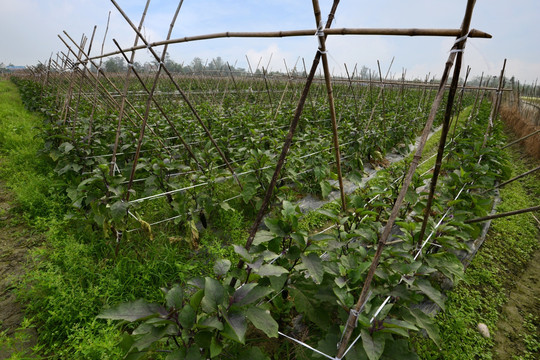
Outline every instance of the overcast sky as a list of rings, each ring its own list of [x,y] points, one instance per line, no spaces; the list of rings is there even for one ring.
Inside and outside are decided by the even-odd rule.
[[[126,49],[133,44],[134,34],[109,0],[0,0],[0,62],[6,64],[31,65],[46,61],[50,55],[66,49],[57,36],[65,30],[78,41],[83,33],[90,37],[93,27],[98,26],[92,54],[96,55],[100,50],[109,11],[111,11],[111,23],[104,51],[114,50],[113,37]],[[507,75],[532,84],[540,75],[540,0],[477,0],[471,27],[493,34],[493,39],[468,39],[464,62],[471,66],[474,76],[483,72],[498,76],[504,59],[508,58]],[[315,28],[311,0],[185,0],[173,32],[172,38],[226,31],[261,31],[306,29]],[[332,70],[336,74],[344,73],[344,63],[351,69],[356,64],[376,69],[378,59],[385,72],[393,57],[395,58],[391,72],[397,78],[405,68],[408,78],[440,75],[453,41],[449,38],[358,36],[330,36],[327,42]],[[341,0],[333,27],[460,28],[466,4],[466,0]],[[205,60],[220,56],[225,60],[240,67],[247,67],[246,55],[255,67],[261,58],[265,67],[271,56],[270,70],[283,70],[284,58],[290,68],[302,57],[309,65],[318,45],[314,36],[298,38],[252,39],[218,39],[172,45],[169,49],[172,60],[188,64],[195,56]],[[151,42],[164,39],[178,2],[174,0],[151,0],[143,32]],[[133,22],[138,24],[146,0],[117,0]],[[332,0],[320,0],[324,19],[328,13]],[[142,62],[150,60],[146,50],[137,53],[136,60]]]

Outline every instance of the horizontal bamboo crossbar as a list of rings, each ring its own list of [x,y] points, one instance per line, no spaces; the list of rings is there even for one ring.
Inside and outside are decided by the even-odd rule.
[[[406,29],[388,28],[337,28],[333,29],[324,29],[325,35],[379,35],[402,36],[419,36],[456,37],[460,36],[460,29],[426,29],[410,28]],[[149,46],[156,47],[165,45],[221,38],[266,38],[287,37],[310,36],[315,36],[317,29],[305,29],[303,30],[275,31],[273,32],[225,32],[185,37],[150,43]],[[480,30],[472,29],[467,37],[474,38],[491,38],[491,35]],[[114,55],[120,54],[120,50],[97,56],[90,58],[93,60]],[[147,47],[146,45],[140,45],[122,50],[126,52],[143,49]]]

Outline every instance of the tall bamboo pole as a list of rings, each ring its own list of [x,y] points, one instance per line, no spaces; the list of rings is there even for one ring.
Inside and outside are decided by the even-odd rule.
[[[193,105],[185,93],[176,81],[170,72],[164,64],[160,64],[162,69],[163,69],[188,106],[198,122],[203,129],[229,170],[240,188],[243,188],[235,172],[227,158],[211,134],[208,128],[203,121]],[[110,0],[113,4],[136,33],[145,44],[150,52],[158,62],[161,60],[155,51],[141,33],[134,25],[125,12],[120,7],[115,0]]]
[[[291,121],[288,133],[286,137],[271,180],[269,184],[261,206],[255,220],[250,229],[249,235],[245,247],[248,251],[252,244],[258,229],[266,212],[275,187],[279,178],[281,170],[284,164],[292,142],[299,121],[302,114],[305,103],[307,97],[322,55],[319,51],[317,51],[313,61],[312,66],[308,75],[293,118]],[[339,0],[334,0],[333,4],[326,23],[325,28],[326,29],[330,27],[334,18],[335,12],[339,3]],[[237,279],[233,278],[230,283],[231,286],[235,286]],[[238,264],[238,268],[243,267],[244,263],[241,259]]]
[[[115,135],[115,139],[111,161],[109,173],[112,177],[116,168],[116,159],[120,138],[123,118],[125,113],[125,108],[127,96],[129,85],[129,79],[132,71],[132,67],[128,66],[126,74],[124,80],[124,84],[123,91],[121,97],[120,107],[117,122],[117,126]],[[140,20],[138,29],[141,30],[143,26],[147,13],[148,8],[151,0],[147,0],[147,1]],[[135,51],[132,51],[129,63],[133,63],[135,58]],[[139,38],[136,34],[134,42],[134,46],[137,46]],[[127,193],[129,198],[129,190]]]
[[[438,91],[416,151],[398,196],[395,202],[389,218],[378,243],[378,246],[367,275],[360,295],[356,304],[350,313],[348,318],[342,340],[338,347],[337,358],[341,359],[347,349],[349,341],[356,326],[359,311],[367,300],[371,283],[380,260],[384,248],[400,209],[419,162],[438,108],[442,100],[444,93],[445,85],[448,79],[450,70],[453,65],[456,56],[456,52],[452,51],[449,56],[445,66]],[[467,34],[472,16],[475,0],[468,0],[467,6],[463,23],[459,36],[462,37]],[[460,42],[453,46],[457,50],[462,49],[463,42]]]
[[[339,186],[342,209],[344,213],[347,209],[346,198],[344,190],[341,163],[341,158],[339,146],[339,142],[335,108],[331,78],[328,63],[326,46],[326,42],[322,25],[321,12],[318,0],[312,0],[316,24],[320,24],[320,28],[317,33],[319,41],[319,52],[321,55],[328,98],[332,129],[334,150]]]
[[[128,202],[130,197],[130,190],[133,184],[133,183],[142,145],[144,139],[145,131],[155,90],[156,90],[159,79],[166,55],[168,44],[163,49],[159,65],[154,78],[150,92],[148,93],[148,97],[146,102],[145,111],[143,117],[143,121],[141,125],[135,154],[130,175],[125,198]],[[180,0],[169,27],[169,31],[167,35],[167,41],[170,37],[183,2],[183,0]],[[115,41],[117,45],[119,44]]]
[[[436,160],[430,184],[430,189],[426,205],[424,211],[424,216],[420,232],[418,238],[418,248],[422,244],[428,221],[431,213],[431,209],[441,167],[447,136],[450,129],[450,125],[454,103],[455,94],[456,94],[459,81],[459,77],[461,69],[463,54],[466,42],[466,37],[458,43],[456,48],[457,54],[450,88],[447,99],[446,107]],[[462,33],[467,35],[470,25],[470,18],[464,20],[462,26]],[[475,0],[472,1],[472,6],[474,6]]]

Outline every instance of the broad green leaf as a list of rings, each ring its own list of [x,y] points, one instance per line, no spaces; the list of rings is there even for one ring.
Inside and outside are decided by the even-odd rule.
[[[117,320],[123,320],[127,321],[132,322],[149,317],[154,316],[158,316],[159,314],[165,312],[163,308],[157,304],[146,303],[144,300],[140,299],[133,302],[123,303],[112,308],[105,310],[100,314],[96,317],[99,318]]]
[[[418,279],[413,283],[419,290],[427,296],[438,305],[441,309],[445,310],[445,300],[443,294],[432,286],[428,280],[422,279]]]
[[[316,282],[320,284],[322,281],[324,275],[324,271],[322,266],[322,262],[319,256],[314,253],[309,253],[307,256],[302,253],[301,258],[303,263],[306,267],[309,273]]]
[[[188,349],[186,355],[185,360],[204,360],[204,358],[197,347],[192,347]]]
[[[110,208],[111,214],[112,219],[115,221],[120,221],[125,215],[126,217],[128,206],[129,208],[129,203],[120,200],[112,204]]]
[[[385,338],[383,334],[378,332],[374,332],[372,336],[366,329],[362,329],[361,334],[362,343],[365,351],[369,359],[370,360],[378,360],[381,356],[384,350],[385,344]]]
[[[198,327],[199,326],[213,328],[219,330],[223,330],[223,323],[216,317],[218,316],[212,316],[208,318],[199,323]]]
[[[166,301],[168,307],[172,308],[173,307],[177,309],[178,309],[182,308],[183,302],[183,291],[181,287],[178,285],[176,285],[168,291],[165,297]]]
[[[437,269],[447,277],[452,280],[456,279],[463,279],[464,273],[463,265],[459,259],[453,254],[449,253],[437,253],[426,256],[426,260],[429,265]]]
[[[406,311],[402,314],[405,321],[416,323],[419,328],[426,330],[428,335],[438,347],[440,347],[441,339],[440,340],[439,330],[433,318],[432,318],[423,312],[419,309],[415,309],[405,308]]]
[[[223,303],[224,299],[225,291],[221,283],[218,281],[209,277],[205,277],[205,283],[204,296],[201,302],[202,310],[207,313],[211,313],[217,311],[219,304]]]
[[[253,258],[243,246],[238,245],[234,244],[233,247],[235,252],[239,255],[246,261],[251,262]]]
[[[219,277],[225,275],[229,270],[231,266],[231,261],[227,259],[221,259],[215,262],[214,267],[213,267],[215,275]]]
[[[190,303],[191,307],[196,311],[198,309],[204,295],[204,289],[201,289],[196,292],[191,296]]]
[[[214,337],[212,337],[210,349],[210,357],[213,358],[217,356],[222,353],[223,347],[223,346],[219,340]]]
[[[142,351],[146,349],[154,343],[160,340],[168,335],[169,331],[168,326],[163,326],[159,327],[151,327],[150,331],[142,336],[134,342],[133,347],[140,351]]]
[[[233,295],[232,302],[234,304],[241,306],[247,305],[255,302],[269,294],[273,291],[271,288],[260,286],[255,283],[248,283],[237,289]]]
[[[269,337],[278,337],[278,324],[273,318],[268,310],[261,309],[256,307],[249,307],[246,312],[247,318],[251,321],[254,326],[265,333]]]
[[[273,265],[269,264],[266,264],[261,266],[258,272],[259,276],[279,276],[283,274],[287,274],[288,272],[286,269],[280,266]]]
[[[253,245],[255,246],[270,241],[276,237],[272,232],[264,230],[259,230],[256,234],[253,241]]]
[[[398,327],[409,330],[416,331],[418,330],[418,328],[412,324],[408,322],[396,319],[386,318],[383,324],[383,325],[388,328],[393,327]]]
[[[333,240],[335,239],[335,236],[330,234],[324,233],[320,234],[318,234],[311,236],[310,237],[311,241],[316,242],[318,241]]]
[[[330,218],[331,219],[337,221],[335,222],[339,221],[339,217],[334,211],[326,209],[320,209],[316,211]]]
[[[268,218],[264,220],[266,226],[269,228],[270,232],[278,236],[283,237],[287,235],[288,231],[286,224],[281,220],[276,218]]]
[[[224,329],[221,333],[226,337],[232,340],[245,344],[245,335],[247,328],[247,322],[245,316],[239,312],[233,311],[225,314],[224,311],[222,314],[226,321]]]
[[[191,305],[187,304],[189,305],[184,306],[180,312],[179,311],[178,319],[180,323],[184,329],[191,329],[193,326],[196,320],[196,314]]]
[[[326,199],[328,196],[332,191],[332,187],[330,183],[326,180],[324,180],[319,183],[321,190],[321,194],[323,199]]]

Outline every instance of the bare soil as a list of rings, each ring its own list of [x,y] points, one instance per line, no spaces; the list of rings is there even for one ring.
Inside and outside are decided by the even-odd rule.
[[[23,225],[20,214],[17,214],[13,199],[1,181],[0,183],[0,359],[8,359],[14,352],[25,352],[36,344],[37,335],[33,329],[18,330],[24,315],[22,307],[17,301],[14,291],[24,274],[29,254],[29,249],[36,246],[42,241],[42,237]]]
[[[528,332],[524,327],[525,316],[532,314],[535,319],[536,330],[537,334],[540,334],[538,319],[540,319],[540,250],[537,250],[520,277],[516,279],[515,287],[510,293],[508,302],[503,307],[497,330],[494,335],[495,345],[493,352],[495,360],[506,360],[521,359],[521,355],[525,353],[525,345],[523,341],[523,335]],[[536,354],[535,359],[540,359],[540,354]]]

